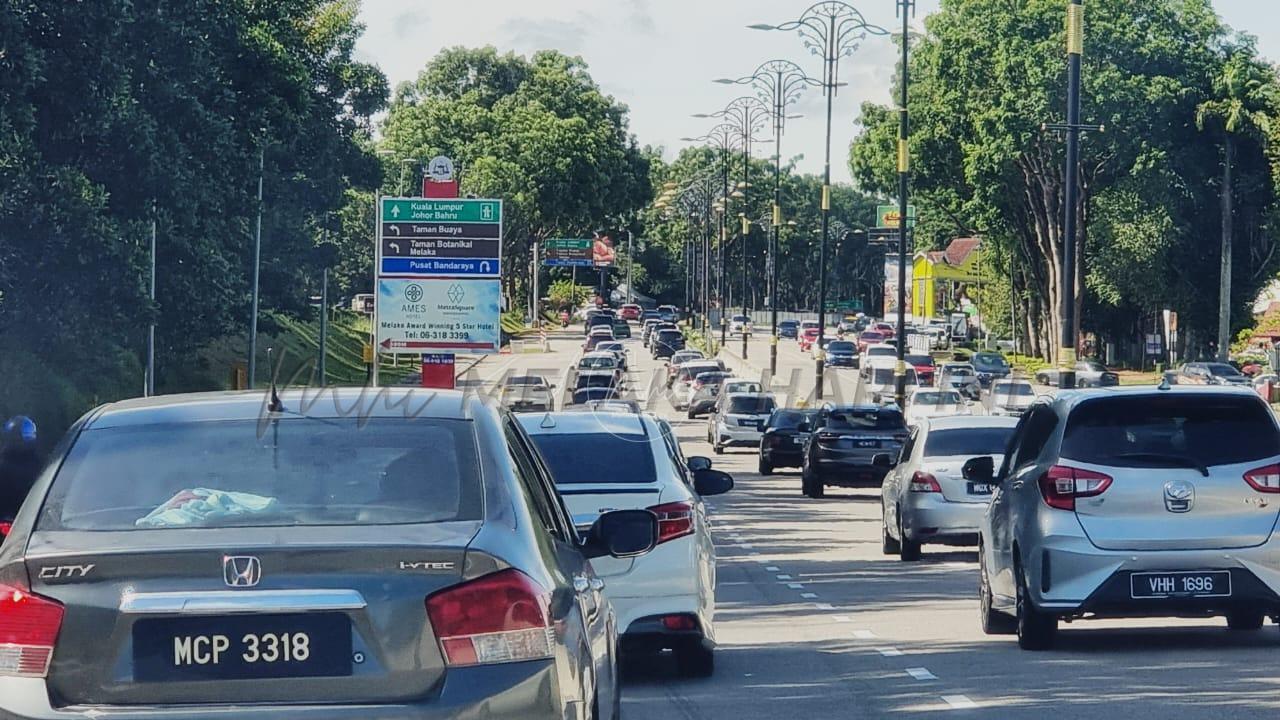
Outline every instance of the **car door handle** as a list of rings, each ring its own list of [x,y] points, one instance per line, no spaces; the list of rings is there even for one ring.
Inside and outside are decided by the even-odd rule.
[[[589,579],[583,575],[575,575],[573,578],[573,587],[576,593],[581,594],[585,594],[592,588]]]
[[[1020,488],[1026,483],[1022,480],[1016,480],[1010,484],[1010,488],[1015,490]]]

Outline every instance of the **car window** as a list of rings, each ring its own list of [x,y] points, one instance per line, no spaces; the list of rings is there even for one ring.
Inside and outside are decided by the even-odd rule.
[[[924,456],[929,457],[1002,455],[1006,449],[1014,431],[1014,427],[976,427],[970,428],[935,429],[929,433],[924,446]]]
[[[1012,468],[1016,470],[1035,462],[1050,439],[1058,423],[1058,417],[1055,411],[1049,406],[1040,406],[1032,409],[1025,418],[1026,430],[1018,445]]]
[[[877,368],[873,369],[871,383],[877,385],[891,385],[896,382],[894,376],[895,372],[894,368],[889,367],[887,368]],[[917,379],[916,374],[913,368],[909,367],[906,370],[906,380],[907,384],[912,385],[917,384]]]
[[[85,430],[78,436],[54,480],[37,527],[49,530],[137,530],[190,527],[408,524],[480,519],[482,490],[477,452],[470,422],[429,419],[321,419],[300,417],[275,420],[260,431],[258,420],[173,423]]]
[[[1189,458],[1204,467],[1265,460],[1280,454],[1280,434],[1270,412],[1262,402],[1250,397],[1189,395],[1123,397],[1083,403],[1070,413],[1064,433],[1060,455],[1077,461],[1124,467],[1183,467]]]
[[[905,429],[906,425],[903,416],[897,409],[887,408],[862,408],[844,409],[838,408],[830,411],[827,415],[825,421],[825,427],[833,429],[852,430],[865,430],[869,429],[882,430]]]
[[[797,429],[801,423],[807,420],[811,421],[816,413],[796,410],[778,409],[773,413],[767,423],[767,427],[779,429]]]
[[[585,369],[611,369],[616,367],[616,359],[611,356],[600,356],[598,357],[585,357],[579,363],[579,367]]]
[[[551,472],[557,485],[589,483],[656,483],[656,471],[649,437],[639,434],[600,433],[542,433],[533,435],[533,440]]]
[[[580,389],[585,388],[597,388],[612,387],[615,383],[615,379],[613,375],[609,374],[590,374],[586,375],[578,375],[576,383],[576,388]]]
[[[528,448],[524,446],[513,426],[507,425],[506,430],[508,452],[516,477],[535,515],[545,530],[552,536],[562,540],[569,540],[568,530],[563,525],[563,520],[558,517],[557,501],[553,499],[541,482],[536,466]]]
[[[827,343],[827,347],[828,351],[833,352],[853,352],[855,348],[853,343],[845,341],[835,341]]]
[[[958,392],[952,391],[922,391],[916,393],[912,396],[913,402],[919,404],[959,404],[964,402]]]
[[[760,415],[772,413],[776,406],[775,398],[768,396],[731,396],[728,401],[727,414],[739,414]]]
[[[919,436],[919,432],[918,428],[913,428],[910,433],[907,439],[902,446],[898,458],[898,464],[906,463],[912,455]]]
[[[1022,383],[998,383],[993,386],[992,395],[1016,396],[1025,397],[1034,395],[1034,389],[1030,384]]]

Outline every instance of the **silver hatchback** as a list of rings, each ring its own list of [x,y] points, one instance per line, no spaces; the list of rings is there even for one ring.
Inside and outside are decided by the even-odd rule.
[[[991,458],[975,458],[963,466],[968,482],[993,482],[994,494],[980,530],[980,598],[983,629],[990,634],[1015,632],[1023,649],[1043,649],[1052,646],[1059,620],[1085,617],[1225,617],[1232,630],[1253,630],[1280,614],[1280,546],[1273,532],[1280,514],[1280,430],[1271,409],[1257,396],[1245,390],[1160,386],[1119,390],[1063,392],[1055,399],[1037,402],[1020,421],[1000,470],[993,475]]]

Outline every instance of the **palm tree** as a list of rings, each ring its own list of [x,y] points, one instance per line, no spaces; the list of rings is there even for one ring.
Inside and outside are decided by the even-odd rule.
[[[1222,133],[1224,158],[1221,191],[1222,252],[1221,250],[1218,344],[1218,360],[1227,360],[1231,336],[1230,314],[1231,302],[1233,216],[1233,171],[1237,139],[1264,139],[1270,132],[1270,116],[1278,106],[1274,81],[1271,71],[1255,62],[1242,52],[1229,58],[1213,85],[1215,98],[1198,105],[1196,121],[1199,130],[1211,129]]]

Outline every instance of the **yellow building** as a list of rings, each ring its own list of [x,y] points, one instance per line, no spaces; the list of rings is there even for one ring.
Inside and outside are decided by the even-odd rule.
[[[959,300],[966,285],[980,283],[982,268],[981,240],[977,238],[958,238],[951,241],[944,251],[916,252],[913,263],[912,313],[915,318],[934,318],[945,312],[958,310]]]

